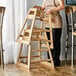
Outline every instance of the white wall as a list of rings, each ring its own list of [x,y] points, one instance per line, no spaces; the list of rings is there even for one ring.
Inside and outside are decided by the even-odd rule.
[[[6,0],[0,0],[0,6],[6,6]]]
[[[31,6],[32,7],[36,5],[42,5],[43,0],[27,0],[27,2],[28,6],[27,4],[28,10]]]

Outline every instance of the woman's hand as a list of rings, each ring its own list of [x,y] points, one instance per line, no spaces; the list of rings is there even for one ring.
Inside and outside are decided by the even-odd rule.
[[[49,9],[46,11],[46,15],[50,15],[48,14],[52,13],[51,9]]]
[[[41,8],[44,10],[45,8],[45,6],[43,4]]]

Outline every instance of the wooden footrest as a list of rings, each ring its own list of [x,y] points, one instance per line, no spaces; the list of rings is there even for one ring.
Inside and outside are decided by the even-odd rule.
[[[43,32],[45,30],[33,29],[33,33]],[[26,29],[25,32],[30,32],[30,29]]]
[[[50,49],[40,49],[38,50],[32,50],[32,52],[37,52],[44,51],[48,51]]]
[[[34,28],[33,31],[33,33],[37,33],[46,32],[51,32],[51,30],[44,29],[40,28]],[[24,31],[29,33],[30,31],[30,29],[25,29]]]
[[[39,36],[39,40],[41,41],[52,42],[52,41],[47,39],[43,36]]]
[[[21,56],[19,57],[20,59],[24,58],[28,58],[28,56]],[[36,58],[41,56],[37,55],[35,55],[35,56],[31,56],[31,58],[35,58],[36,57]]]
[[[31,61],[31,63],[40,62],[51,61],[53,59],[43,59],[45,60],[41,59],[39,60],[35,61],[37,60]]]

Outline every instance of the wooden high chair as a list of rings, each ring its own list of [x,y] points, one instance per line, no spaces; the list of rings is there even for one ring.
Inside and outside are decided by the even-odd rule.
[[[16,64],[24,68],[28,68],[29,71],[31,67],[32,62],[33,63],[38,62],[45,62],[43,63],[48,65],[49,62],[46,63],[45,61],[51,61],[50,66],[51,64],[54,68],[53,60],[50,49],[53,48],[53,39],[52,34],[51,19],[51,15],[50,15],[47,17],[46,17],[42,14],[44,14],[44,12],[40,7],[36,6],[32,8],[29,9],[31,10],[29,10],[27,15],[23,26],[21,30],[20,31],[20,32],[16,41],[20,43],[21,44],[20,47],[19,53],[18,57],[17,62]],[[28,56],[21,56],[22,49],[24,44],[28,45],[28,50],[27,48],[28,52]],[[50,59],[42,59],[41,51],[42,53],[44,51],[48,51],[49,53]],[[31,49],[32,41],[37,41],[38,43],[38,49],[35,50]],[[45,21],[48,21],[49,22],[49,26],[47,26],[51,29],[50,30],[46,30],[45,28],[46,26],[44,24]],[[50,32],[50,36],[51,40],[48,40],[46,33],[46,32]],[[26,64],[20,62],[20,59],[23,59],[26,58]],[[37,21],[40,21],[41,23],[40,27],[39,28],[35,22]],[[37,55],[32,55],[32,52],[39,52],[39,54]],[[29,27],[25,28],[26,23],[29,24],[29,23],[32,25],[28,25],[28,26]],[[33,58],[39,58],[39,60],[33,60]]]

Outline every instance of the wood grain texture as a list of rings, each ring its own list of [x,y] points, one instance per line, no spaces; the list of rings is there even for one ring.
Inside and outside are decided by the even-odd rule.
[[[40,15],[37,8],[30,8],[30,10],[28,12],[27,16],[25,20],[26,23],[28,19],[30,21],[31,18],[31,24],[25,29],[23,24],[23,26],[18,37],[16,41],[22,44],[26,44],[29,46],[27,47],[28,49],[27,64],[26,65],[28,66],[28,70],[32,69],[31,68],[31,63],[37,62],[48,61],[46,62],[50,61],[51,61],[51,62],[54,68],[53,59],[50,51],[50,44],[52,47],[51,48],[53,48],[53,42],[52,33],[52,29],[51,25],[52,27],[51,22],[51,15],[49,16],[45,16],[44,14],[44,19],[45,17],[50,21],[48,23],[50,24],[48,24],[50,29],[49,30],[46,30],[46,26],[43,25],[44,24],[42,20],[40,20],[39,20],[41,24],[41,26],[39,29],[36,25],[36,21],[35,23],[36,19],[36,18],[40,18],[41,19],[41,14],[42,10],[40,10]],[[40,60],[32,61],[31,62],[32,58],[31,60],[32,56],[31,58],[32,55],[32,52],[39,52],[39,56],[40,54]],[[41,53],[40,52],[42,52],[43,51],[48,51],[50,56],[50,59],[43,59],[45,60],[41,59]],[[31,47],[32,44],[30,43],[33,41],[38,41],[39,42],[38,46],[38,50],[35,50],[31,49],[32,45]],[[19,53],[18,60],[17,64],[22,66],[23,68],[24,66],[24,65],[22,62],[21,65],[19,61],[22,49],[22,47],[20,47],[20,52]],[[51,34],[50,35],[51,40],[48,40],[47,35],[43,35],[46,34],[47,31]],[[47,44],[46,47],[41,47],[41,44],[43,44],[43,42]],[[45,48],[46,48],[47,46],[47,49],[42,49]],[[49,42],[52,44],[47,43]],[[42,27],[44,26],[44,28]]]
[[[33,65],[32,63],[32,68],[34,68],[29,71],[27,69],[23,69],[18,66],[14,65],[16,64],[11,64],[5,65],[5,70],[3,71],[0,67],[0,76],[76,76],[76,66],[75,64],[74,68],[70,68],[72,67],[69,65],[63,65],[59,67],[54,70],[51,69],[51,67],[48,67],[42,64],[39,64],[37,63]]]

